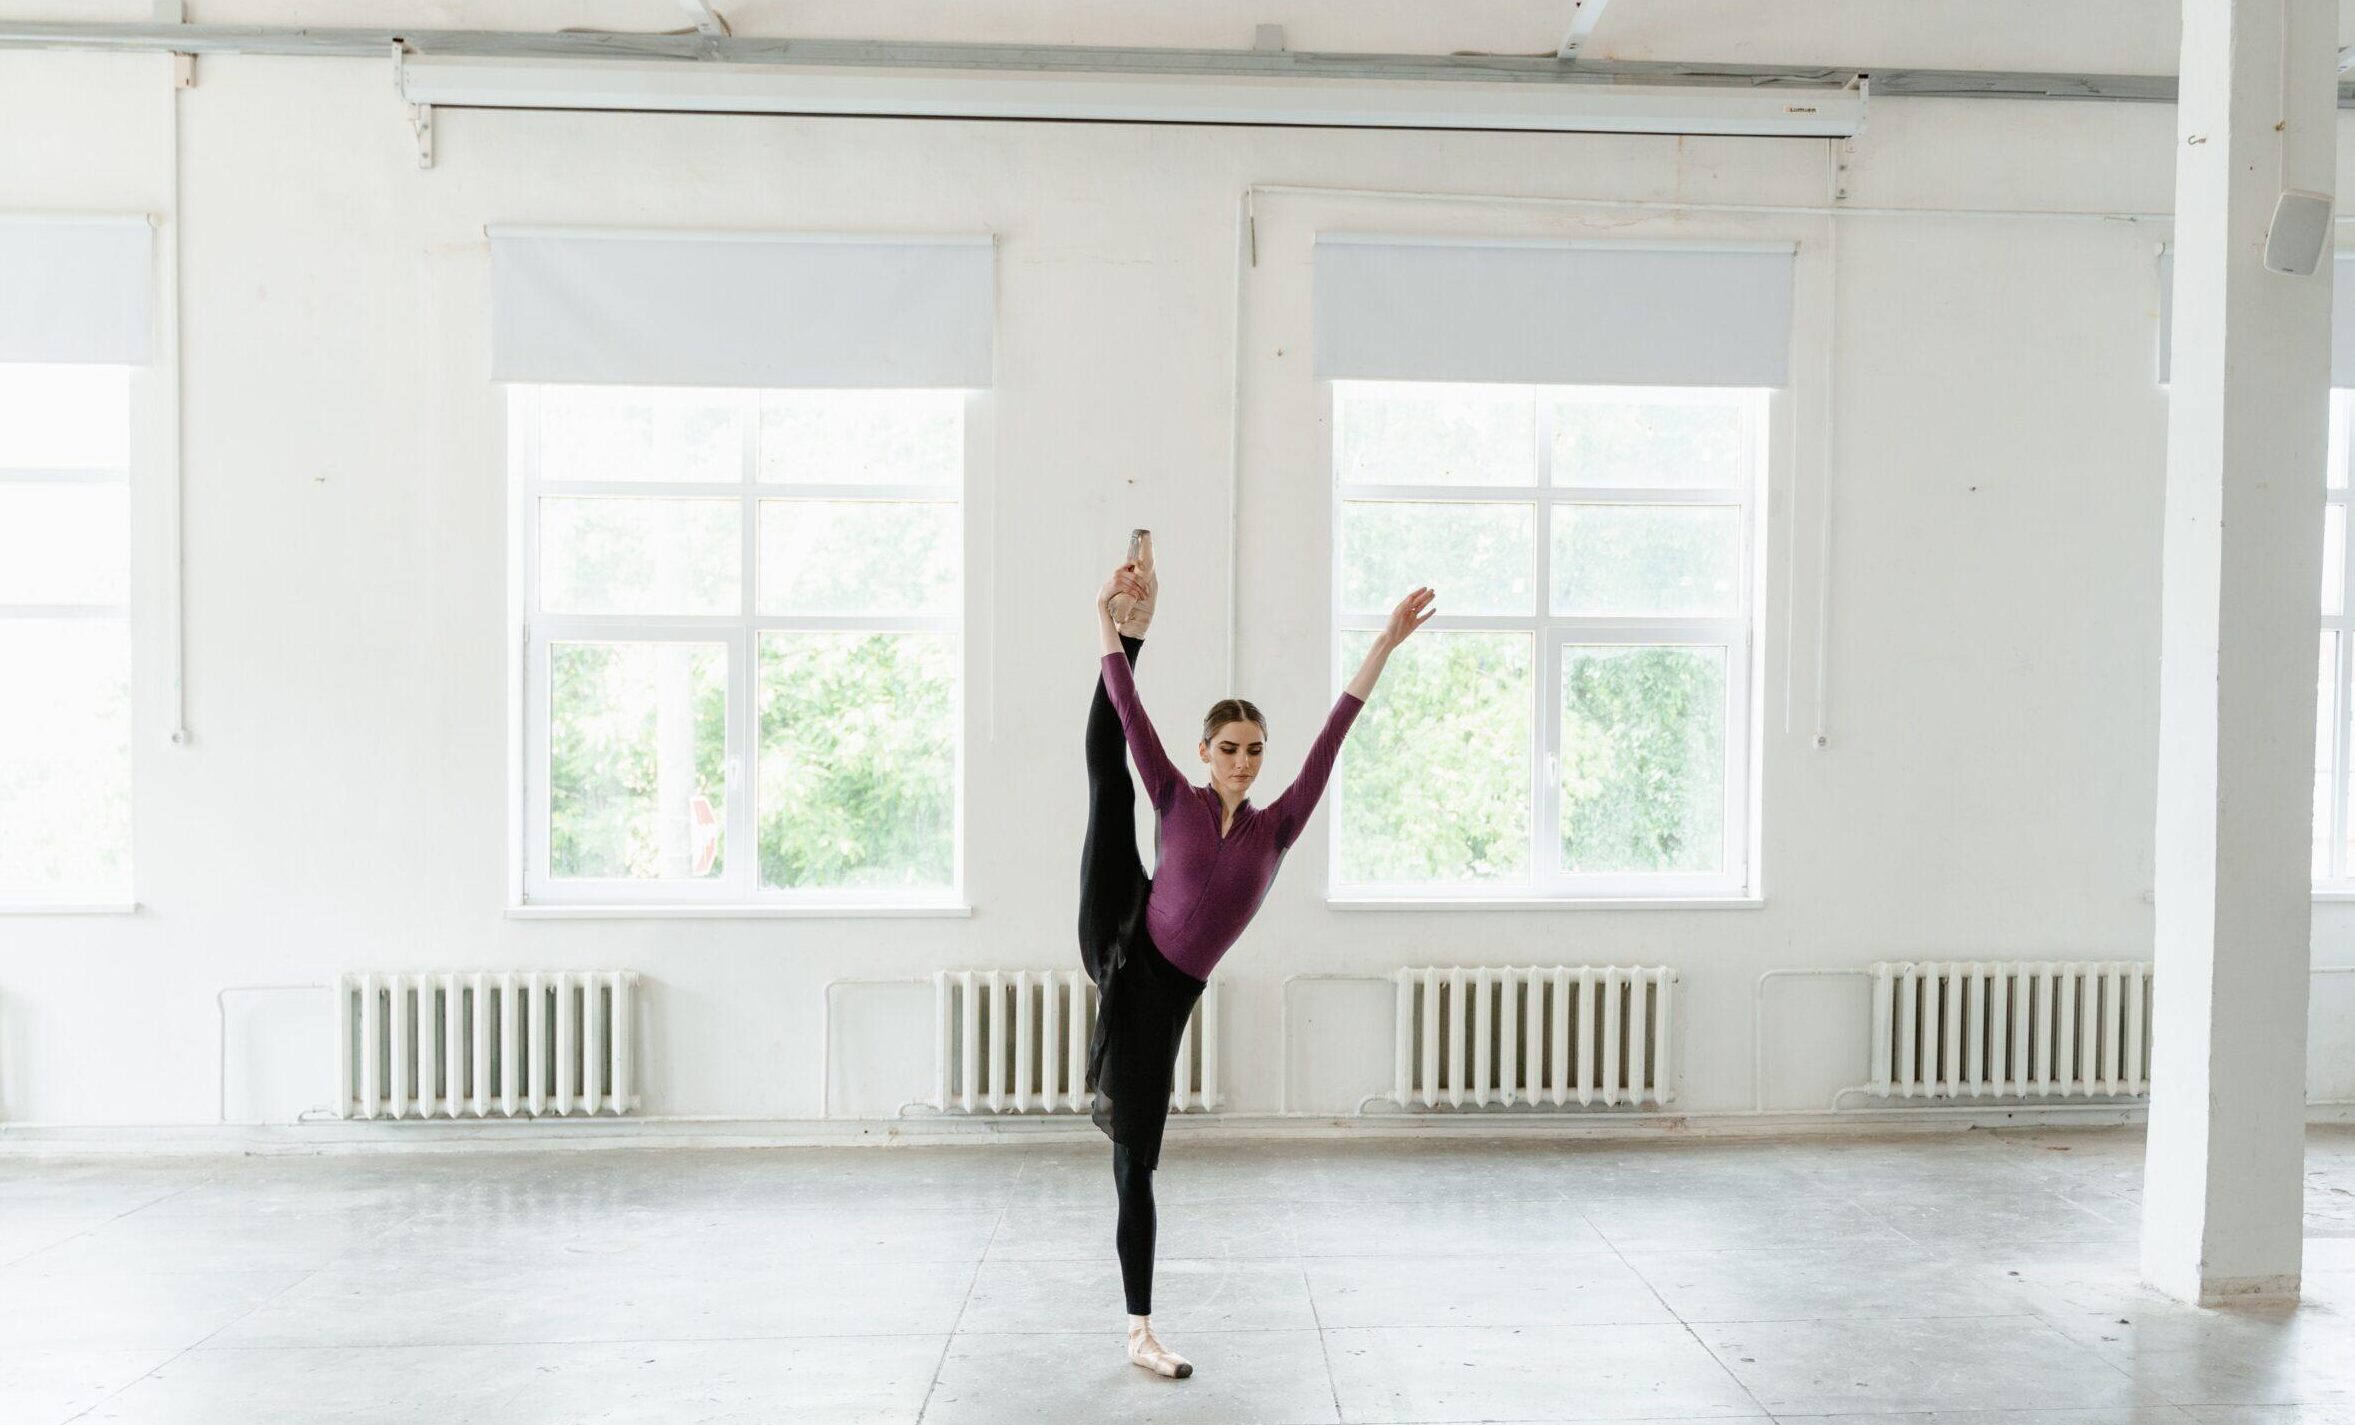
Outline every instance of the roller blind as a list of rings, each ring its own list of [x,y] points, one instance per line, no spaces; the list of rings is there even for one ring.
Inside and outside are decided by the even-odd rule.
[[[137,365],[150,359],[153,230],[146,215],[83,218],[0,215],[0,362]]]
[[[1319,378],[1531,383],[1773,387],[1787,382],[1793,252],[1792,245],[1670,245],[1593,242],[1472,242],[1326,233],[1317,239],[1314,258],[1315,373]]]
[[[2355,252],[2340,251],[2334,254],[2331,326],[2331,387],[2355,387]],[[2172,246],[2161,253],[2159,305],[2160,316],[2159,383],[2165,386],[2170,380],[2172,333]]]
[[[558,383],[769,387],[984,387],[993,383],[994,243],[990,237],[819,236],[753,233],[696,233],[492,227],[493,377],[498,380]]]

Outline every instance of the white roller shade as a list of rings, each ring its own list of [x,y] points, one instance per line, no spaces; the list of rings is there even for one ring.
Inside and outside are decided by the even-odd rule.
[[[1315,248],[1315,373],[1319,378],[1531,383],[1773,387],[1787,381],[1793,254],[1792,245],[1645,245],[1591,242],[1485,242],[1326,234]]]
[[[498,380],[557,383],[769,387],[984,387],[993,383],[994,243],[988,236],[938,238],[532,229],[491,227],[493,272],[493,377]]]
[[[153,232],[148,217],[57,217],[0,215],[0,362],[137,365],[150,359]]]
[[[2341,251],[2334,253],[2331,326],[2331,387],[2355,387],[2355,252]],[[2172,247],[2161,254],[2159,306],[2160,316],[2159,384],[2165,385],[2170,381],[2172,334]]]

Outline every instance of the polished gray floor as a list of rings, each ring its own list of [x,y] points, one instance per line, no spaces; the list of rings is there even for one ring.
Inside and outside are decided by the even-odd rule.
[[[1312,1141],[1213,1146],[1173,1139],[1164,1160],[1157,1324],[1198,1373],[1166,1382],[1124,1361],[1107,1150],[1080,1145],[104,1160],[0,1155],[0,1422],[769,1422],[1401,1422],[1946,1417],[1987,1425],[2355,1425],[2355,1128],[2313,1128],[2308,1139],[2305,1302],[2295,1309],[2195,1310],[2140,1287],[2135,1266],[2142,1135],[2138,1129],[1736,1142]]]

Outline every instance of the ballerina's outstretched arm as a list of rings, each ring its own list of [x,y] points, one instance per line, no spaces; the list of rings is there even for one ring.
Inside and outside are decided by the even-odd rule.
[[[1427,585],[1412,591],[1396,605],[1382,633],[1375,639],[1358,671],[1345,690],[1363,700],[1369,697],[1383,670],[1389,654],[1435,613],[1435,591]]]
[[[1413,591],[1397,604],[1384,631],[1375,639],[1360,668],[1336,702],[1295,779],[1267,808],[1275,823],[1278,847],[1288,847],[1298,837],[1319,801],[1348,730],[1379,679],[1389,653],[1432,616],[1435,593],[1426,586]]]

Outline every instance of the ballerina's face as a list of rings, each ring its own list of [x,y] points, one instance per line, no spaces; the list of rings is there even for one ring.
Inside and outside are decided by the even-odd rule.
[[[1247,791],[1259,773],[1265,746],[1265,732],[1254,722],[1239,720],[1221,725],[1213,736],[1200,744],[1200,757],[1211,768],[1211,785],[1225,793],[1239,797]]]

